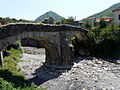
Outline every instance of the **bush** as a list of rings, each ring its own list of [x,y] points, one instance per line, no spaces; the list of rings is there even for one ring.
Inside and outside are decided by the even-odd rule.
[[[10,50],[6,50],[6,51],[8,54],[9,55],[5,57],[3,61],[4,61],[4,65],[1,69],[0,67],[0,90],[45,90],[42,88],[38,88],[36,85],[32,84],[31,84],[27,82],[26,81],[23,76],[23,75],[22,71],[21,73],[17,65],[17,62],[20,61],[19,58],[21,55],[21,51],[11,48]]]
[[[74,21],[74,18],[72,16],[67,19],[63,19],[60,21],[56,22],[56,24],[67,24]]]
[[[93,28],[89,31],[87,37],[88,35],[88,38],[91,42],[90,47],[92,47],[90,51],[92,56],[105,57],[109,57],[116,58],[120,57],[120,46],[119,48],[120,44],[120,27],[117,27],[113,24],[112,23],[109,27],[103,28],[101,30],[101,27],[97,27]]]
[[[7,49],[10,50],[11,48],[15,48],[14,49],[22,51],[21,48],[21,42],[19,41],[16,42],[8,46]]]
[[[17,90],[11,85],[13,84],[9,83],[1,78],[0,79],[0,89],[3,90]]]
[[[120,27],[118,27],[114,24],[110,24],[112,25],[109,25],[109,27],[99,27],[101,26],[91,28],[88,32],[87,34],[87,38],[86,40],[78,41],[77,36],[74,40],[74,41],[73,45],[74,43],[75,56],[76,54],[79,55],[79,51],[83,49],[84,50],[88,49],[86,50],[88,50],[90,55],[92,56],[101,57],[119,58],[120,58]]]

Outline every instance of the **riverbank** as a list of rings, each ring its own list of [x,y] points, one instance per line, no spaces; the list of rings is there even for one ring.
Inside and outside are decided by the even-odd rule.
[[[22,53],[20,52],[22,51],[12,48],[8,49],[5,49],[6,56],[4,57],[3,62],[3,67],[0,67],[0,90],[46,90],[42,88],[40,88],[34,84],[32,84],[25,81],[27,80],[25,80],[22,72],[20,72],[20,69],[18,65],[16,64],[19,62],[20,62],[22,61],[18,58],[20,58]]]
[[[98,58],[92,57],[79,57],[75,59],[74,66],[70,69],[72,70],[58,70],[47,68],[42,66],[45,59],[45,54],[40,54],[41,51],[40,50],[39,54],[33,54],[37,56],[33,56],[32,57],[33,53],[29,55],[25,53],[23,55],[23,59],[22,57],[23,62],[19,63],[21,70],[24,74],[25,77],[29,82],[34,83],[42,87],[47,88],[47,90],[90,90],[88,89],[95,90],[119,90],[120,88],[120,84],[119,86],[120,80],[120,65],[118,64],[109,62],[105,59]],[[35,49],[31,49],[30,47],[30,50],[37,50]],[[40,55],[40,59],[38,59],[38,56]],[[31,60],[28,58],[32,58]],[[36,59],[34,58],[37,57]],[[23,60],[24,59],[26,60]]]

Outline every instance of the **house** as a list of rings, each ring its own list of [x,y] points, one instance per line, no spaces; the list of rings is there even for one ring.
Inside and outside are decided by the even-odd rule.
[[[48,17],[44,19],[43,22],[43,23],[48,24],[53,24],[54,23],[54,19],[52,17]]]
[[[113,18],[106,16],[101,17],[103,18],[98,19],[94,17],[87,18],[87,20],[90,20],[91,22],[92,27],[95,27],[99,25],[101,19],[102,19],[106,22],[106,26],[110,25],[113,21]]]
[[[106,26],[108,26],[113,22],[113,18],[107,16],[103,16],[101,19],[103,19],[106,23]],[[94,26],[98,26],[100,22],[100,19],[98,19],[96,19],[95,23],[96,25]]]
[[[120,8],[117,8],[112,11],[114,14],[114,23],[119,24],[120,24]]]
[[[104,19],[104,20],[108,26],[110,24],[113,22],[113,18],[106,16],[104,16],[101,18]]]

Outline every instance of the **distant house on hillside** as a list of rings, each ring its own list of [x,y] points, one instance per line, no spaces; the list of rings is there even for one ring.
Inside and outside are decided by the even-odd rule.
[[[113,18],[107,16],[103,16],[101,19],[103,19],[106,23],[106,26],[110,25],[113,21]],[[95,18],[94,23],[93,21],[93,25],[94,27],[99,25],[100,21],[100,19],[98,19]]]
[[[113,22],[113,18],[106,16],[101,17],[103,18],[98,19],[94,17],[86,18],[86,20],[90,20],[91,22],[92,27],[95,27],[99,25],[101,19],[103,19],[106,23],[107,26],[111,24]]]
[[[114,14],[114,21],[116,24],[120,24],[120,8],[117,8],[112,11]]]
[[[52,17],[49,17],[45,18],[42,22],[46,24],[53,24],[54,23],[54,19]]]
[[[117,8],[113,10],[112,11],[114,15],[114,18],[108,17],[109,16],[104,16],[101,18],[99,19],[94,17],[84,18],[83,20],[84,22],[82,23],[86,23],[86,21],[90,21],[88,22],[91,23],[91,26],[94,27],[98,26],[100,22],[101,19],[102,19],[106,22],[106,26],[110,25],[112,22],[113,22],[120,25],[120,7],[118,8]]]

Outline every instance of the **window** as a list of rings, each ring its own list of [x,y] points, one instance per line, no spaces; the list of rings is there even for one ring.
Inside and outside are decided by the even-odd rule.
[[[120,20],[120,14],[118,17],[118,20]]]

